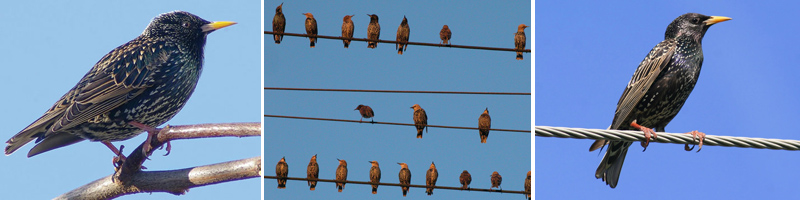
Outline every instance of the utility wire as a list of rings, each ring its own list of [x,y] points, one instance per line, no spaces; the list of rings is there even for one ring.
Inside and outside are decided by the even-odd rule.
[[[431,46],[440,47],[462,48],[471,49],[493,50],[498,51],[508,51],[517,52],[517,50],[513,48],[500,48],[492,47],[472,46],[462,45],[442,44],[432,43],[412,42],[402,42],[411,45]],[[370,41],[384,43],[394,43],[396,44],[400,42],[388,40],[374,40],[363,38],[347,38],[336,36],[316,35],[314,36],[318,38],[331,39],[342,40],[346,39],[356,41]],[[281,34],[288,36],[307,37],[311,35],[308,34],[287,33],[285,32]],[[275,33],[271,31],[264,31],[264,34],[271,34],[275,35]],[[526,49],[521,51],[529,53],[532,51],[530,49]]]
[[[334,119],[326,118],[302,117],[294,116],[270,115],[265,114],[264,117],[283,118],[314,120],[330,121],[347,122],[378,124],[396,125],[411,126],[415,126],[415,124],[402,123],[386,122],[361,121],[355,120]],[[479,130],[475,127],[462,127],[452,126],[432,125],[428,124],[427,127],[449,128],[458,129],[464,129]],[[498,131],[517,132],[530,133],[530,130],[525,130],[503,129],[498,129],[492,128],[491,131]]]
[[[497,190],[477,188],[473,188],[463,189],[460,187],[436,186],[432,187],[435,189],[458,190],[488,192],[507,193],[526,194],[530,194],[524,191],[504,190]],[[390,183],[380,182],[376,185],[395,186],[403,186],[419,188],[429,188],[425,185],[413,185],[415,184],[404,185],[397,183]],[[374,183],[363,181],[355,181],[347,180],[343,183],[361,184],[368,185],[373,185]],[[307,181],[310,179],[304,178],[290,177],[286,177],[287,180]],[[316,181],[325,182],[343,182],[332,179],[315,179]],[[264,176],[265,179],[277,179],[277,176]]]
[[[530,96],[532,93],[508,92],[476,92],[454,91],[420,91],[398,90],[376,90],[354,89],[331,89],[309,88],[296,88],[274,87],[264,87],[265,90],[283,90],[306,91],[324,91],[347,92],[369,92],[392,93],[416,93],[439,94],[472,94],[495,95],[526,95]]]

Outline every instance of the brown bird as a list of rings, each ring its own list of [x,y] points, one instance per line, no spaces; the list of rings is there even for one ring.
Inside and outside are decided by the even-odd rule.
[[[317,39],[316,34],[317,36],[318,31],[317,27],[317,23],[315,19],[311,13],[302,13],[306,16],[305,25],[306,33],[311,36],[309,36],[310,43],[310,47],[313,48],[315,47],[315,43]]]
[[[529,194],[525,194],[528,200],[532,199],[531,198],[531,172],[530,170],[527,174],[527,178],[525,180],[524,187],[524,191],[528,193]]]
[[[502,190],[502,188],[500,188],[500,184],[501,184],[502,180],[502,176],[496,171],[494,171],[491,176],[491,185],[493,185],[489,188],[499,188]]]
[[[354,25],[352,20],[351,18],[355,15],[345,15],[343,19],[342,30],[342,37],[347,38],[352,38],[354,33]],[[350,45],[351,41],[352,40],[347,39],[343,40],[344,48],[349,48],[349,43]]]
[[[363,120],[363,118],[369,118],[367,119],[374,117],[374,112],[371,108],[371,107],[362,104],[358,106],[357,107],[357,108],[353,110],[359,110],[360,113],[362,117],[360,121],[361,123]],[[374,119],[372,122],[374,123]]]
[[[336,182],[336,187],[338,188],[338,192],[342,192],[343,188],[344,188],[346,183],[343,181],[346,181],[347,177],[348,170],[347,169],[347,164],[345,160],[336,159],[339,161],[339,166],[337,167],[336,174],[336,180],[342,182]]]
[[[288,165],[285,160],[285,156],[277,163],[276,168],[276,173],[278,185],[277,189],[284,189],[286,186],[286,178],[288,175]]]
[[[426,186],[428,186],[426,189],[426,193],[430,196],[433,192],[433,190],[438,178],[438,171],[435,166],[433,162],[432,162],[429,169],[427,170],[426,177]]]
[[[514,38],[515,44],[515,49],[517,50],[517,54],[516,59],[519,60],[523,60],[522,50],[524,50],[526,45],[526,36],[524,30],[525,28],[530,27],[523,24],[518,25],[518,30],[515,34],[515,40]]]
[[[459,178],[459,180],[462,185],[462,189],[467,189],[470,187],[468,187],[471,182],[472,179],[471,176],[467,170],[464,170],[461,174]]]
[[[410,171],[407,164],[405,163],[398,163],[401,167],[401,169],[399,173],[399,183],[405,185],[410,185],[411,175]],[[401,186],[401,188],[403,192],[403,196],[405,197],[409,189],[409,187],[407,186]]]
[[[489,115],[488,108],[486,108],[484,112],[480,115],[479,120],[479,127],[478,125],[481,142],[482,143],[486,143],[486,141],[489,135],[489,133],[491,126],[491,119]]]
[[[370,18],[370,22],[368,26],[368,39],[373,40],[379,40],[380,32],[380,26],[378,20],[378,16],[374,14],[366,14],[371,17]],[[376,48],[378,42],[374,41],[368,41],[368,48]]]
[[[283,15],[282,10],[282,5],[283,3],[276,8],[276,12],[275,15],[273,19],[273,26],[272,26],[274,34],[273,33],[275,43],[279,45],[282,40],[284,31],[285,31],[285,25],[286,25],[284,13]]]
[[[398,54],[402,55],[403,53],[407,48],[407,43],[409,39],[410,29],[406,18],[405,15],[398,29],[397,33],[396,40],[399,43],[396,43],[396,49],[398,50]]]
[[[440,32],[440,38],[442,41],[443,42],[439,44],[443,44],[448,45],[450,44],[449,41],[451,39],[451,35],[452,35],[450,30],[448,26],[446,25],[444,25]]]
[[[368,161],[370,162],[372,166],[370,170],[370,182],[375,184],[372,184],[372,194],[376,194],[377,193],[378,183],[380,183],[381,175],[381,171],[379,165],[377,161]]]
[[[319,177],[319,168],[318,164],[316,160],[318,155],[314,154],[316,155],[312,156],[307,168],[307,179],[318,179]],[[317,186],[317,181],[308,180],[308,185],[312,191],[315,190],[316,184]]]
[[[417,138],[422,138],[423,133],[422,132],[424,128],[426,133],[427,131],[427,116],[425,110],[421,108],[418,104],[414,104],[411,108],[414,109],[413,118],[417,132]]]

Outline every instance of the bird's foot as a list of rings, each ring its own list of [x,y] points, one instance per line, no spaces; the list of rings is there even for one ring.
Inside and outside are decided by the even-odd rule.
[[[640,125],[636,123],[636,120],[634,120],[631,124],[631,126],[644,132],[645,141],[641,142],[641,146],[644,148],[643,151],[644,152],[649,144],[651,136],[652,133],[652,137],[654,140],[657,139],[657,135],[655,131],[653,129],[646,127]]]
[[[697,139],[698,137],[699,143],[698,145],[699,147],[697,151],[698,153],[702,148],[703,143],[706,134],[696,130],[691,132],[685,133],[686,134],[691,134],[693,139],[692,141],[694,142],[696,137]],[[685,144],[685,150],[687,151],[691,151],[694,149],[695,145],[693,145],[690,149],[688,144]]]
[[[122,150],[124,149],[124,145],[121,145],[119,149],[117,149],[114,145],[109,142],[105,141],[100,142],[102,143],[108,147],[115,155],[113,159],[112,158],[112,163],[115,169],[115,171],[118,171],[125,161],[126,157],[122,154]]]
[[[147,132],[148,134],[147,138],[145,142],[142,147],[142,151],[144,155],[148,156],[151,155],[147,152],[151,152],[153,148],[151,144],[151,143],[153,139],[161,129],[156,128],[134,121],[132,121],[128,123],[134,126]],[[168,147],[168,153],[166,154],[169,154],[169,150],[171,150],[171,147]]]

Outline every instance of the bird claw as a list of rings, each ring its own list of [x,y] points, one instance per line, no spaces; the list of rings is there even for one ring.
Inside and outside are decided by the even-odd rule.
[[[650,140],[651,136],[650,134],[652,134],[652,137],[654,140],[657,139],[657,135],[655,131],[653,129],[639,125],[639,123],[638,125],[635,119],[631,124],[632,127],[640,130],[644,132],[645,141],[643,141],[642,140],[641,145],[644,149],[643,148],[643,153],[649,145]]]
[[[706,134],[696,130],[691,132],[685,133],[686,134],[690,134],[692,135],[693,143],[695,142],[695,138],[698,138],[699,142],[698,146],[699,146],[698,150],[696,151],[699,152],[702,148],[703,143]],[[688,144],[685,144],[685,151],[692,151],[695,147],[694,143],[690,149]]]

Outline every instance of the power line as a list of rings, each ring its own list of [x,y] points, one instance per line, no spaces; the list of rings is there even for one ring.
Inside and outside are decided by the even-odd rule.
[[[436,186],[433,186],[434,190],[435,189],[458,190],[471,191],[492,192],[503,193],[530,194],[524,191],[504,190],[497,190],[477,188],[473,188],[463,189],[460,187]],[[422,185],[413,185],[415,184],[405,185],[397,183],[390,183],[380,182],[376,185],[395,186],[403,186],[419,188],[428,188],[428,186]],[[346,180],[345,183],[360,184],[369,185],[373,185],[374,183],[363,181],[356,181]],[[290,177],[286,177],[287,180],[307,181],[310,179],[304,178]],[[313,179],[321,182],[343,182],[331,179]],[[277,176],[264,176],[265,179],[277,179]]]
[[[517,50],[513,48],[503,48],[489,47],[475,46],[444,44],[433,43],[411,42],[403,42],[410,45],[432,46],[439,47],[461,48],[472,49],[490,50],[501,51],[506,51],[517,52]],[[336,36],[316,35],[314,36],[318,38],[331,39],[342,40],[346,39],[356,41],[376,41],[382,43],[392,43],[396,44],[400,42],[388,40],[374,40],[363,38],[347,38]],[[285,32],[281,34],[288,36],[307,37],[311,35],[308,34],[287,33]],[[274,32],[270,31],[264,31],[264,34],[275,34]],[[529,53],[532,51],[530,49],[526,49],[521,51]]]
[[[402,123],[386,122],[359,121],[357,120],[333,119],[327,118],[301,117],[295,116],[269,115],[266,115],[265,113],[264,117],[283,118],[314,120],[330,121],[347,122],[363,123],[376,124],[397,125],[410,126],[415,126],[415,124]],[[479,130],[475,127],[462,127],[452,126],[432,125],[428,124],[427,127],[449,128],[456,129],[464,129]],[[503,129],[497,129],[493,128],[489,130],[496,131],[517,132],[530,133],[530,130],[525,130]]]
[[[284,90],[307,91],[324,91],[347,92],[368,92],[391,93],[415,93],[438,94],[472,94],[495,95],[531,95],[531,93],[509,92],[477,92],[455,91],[421,91],[399,90],[376,90],[354,89],[331,89],[309,88],[296,88],[274,87],[264,87],[265,90]]]

